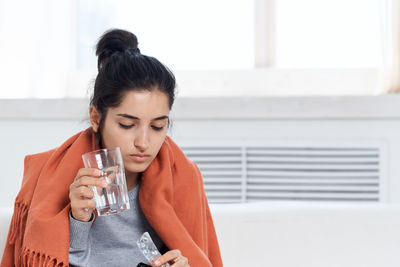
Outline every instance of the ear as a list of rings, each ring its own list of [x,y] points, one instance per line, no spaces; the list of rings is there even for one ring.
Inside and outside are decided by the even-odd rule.
[[[89,113],[90,117],[90,121],[92,128],[96,134],[99,129],[99,125],[101,117],[101,115],[99,111],[98,111],[96,107],[92,106],[90,106]]]

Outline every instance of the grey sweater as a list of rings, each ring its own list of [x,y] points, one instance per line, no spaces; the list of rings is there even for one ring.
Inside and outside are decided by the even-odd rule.
[[[162,254],[167,250],[160,238],[148,222],[143,213],[140,207],[138,199],[139,185],[128,192],[130,204],[130,209],[117,214],[105,216],[98,216],[93,224],[93,216],[90,222],[82,222],[74,219],[70,213],[69,223],[70,235],[69,262],[70,266],[132,266],[136,267],[138,263],[142,262],[146,263],[147,261],[135,243],[146,230],[151,236],[155,244]]]

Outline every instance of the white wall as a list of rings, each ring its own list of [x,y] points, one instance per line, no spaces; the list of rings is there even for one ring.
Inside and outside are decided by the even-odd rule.
[[[386,163],[382,183],[383,201],[400,202],[400,166],[396,163],[400,161],[400,121],[399,96],[382,96],[380,97],[313,98],[248,98],[204,99],[177,99],[172,115],[173,125],[170,135],[180,144],[187,144],[192,142],[213,143],[234,142],[245,138],[254,142],[261,142],[270,144],[291,143],[345,143],[350,144],[369,143],[382,144],[387,148],[383,159]],[[70,136],[88,126],[88,122],[85,118],[88,104],[87,100],[68,99],[70,100],[0,100],[0,146],[3,152],[0,156],[1,167],[3,171],[1,179],[3,185],[0,189],[0,206],[12,206],[22,180],[23,160],[25,155],[47,150],[59,145]]]

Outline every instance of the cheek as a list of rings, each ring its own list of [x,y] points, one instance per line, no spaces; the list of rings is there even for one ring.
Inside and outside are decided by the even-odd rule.
[[[122,150],[124,146],[127,146],[123,143],[125,143],[128,138],[127,139],[127,134],[122,132],[116,127],[104,127],[103,133],[102,135],[103,139],[103,143],[106,148],[113,148],[119,146]]]
[[[154,136],[151,141],[152,143],[152,147],[155,154],[157,154],[165,140],[166,136],[166,132],[165,134],[159,134]]]

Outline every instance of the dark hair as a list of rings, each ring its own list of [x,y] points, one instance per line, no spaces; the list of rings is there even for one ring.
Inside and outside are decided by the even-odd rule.
[[[104,123],[108,108],[119,106],[126,92],[133,90],[158,90],[165,93],[168,97],[169,103],[169,107],[171,110],[175,97],[175,78],[172,72],[168,68],[155,58],[141,54],[138,45],[137,37],[131,32],[119,29],[112,29],[103,33],[98,42],[96,48],[96,54],[98,57],[98,74],[95,80],[94,91],[89,105],[96,107],[101,115],[99,126],[96,136],[97,141],[101,144],[100,139],[100,133]]]

